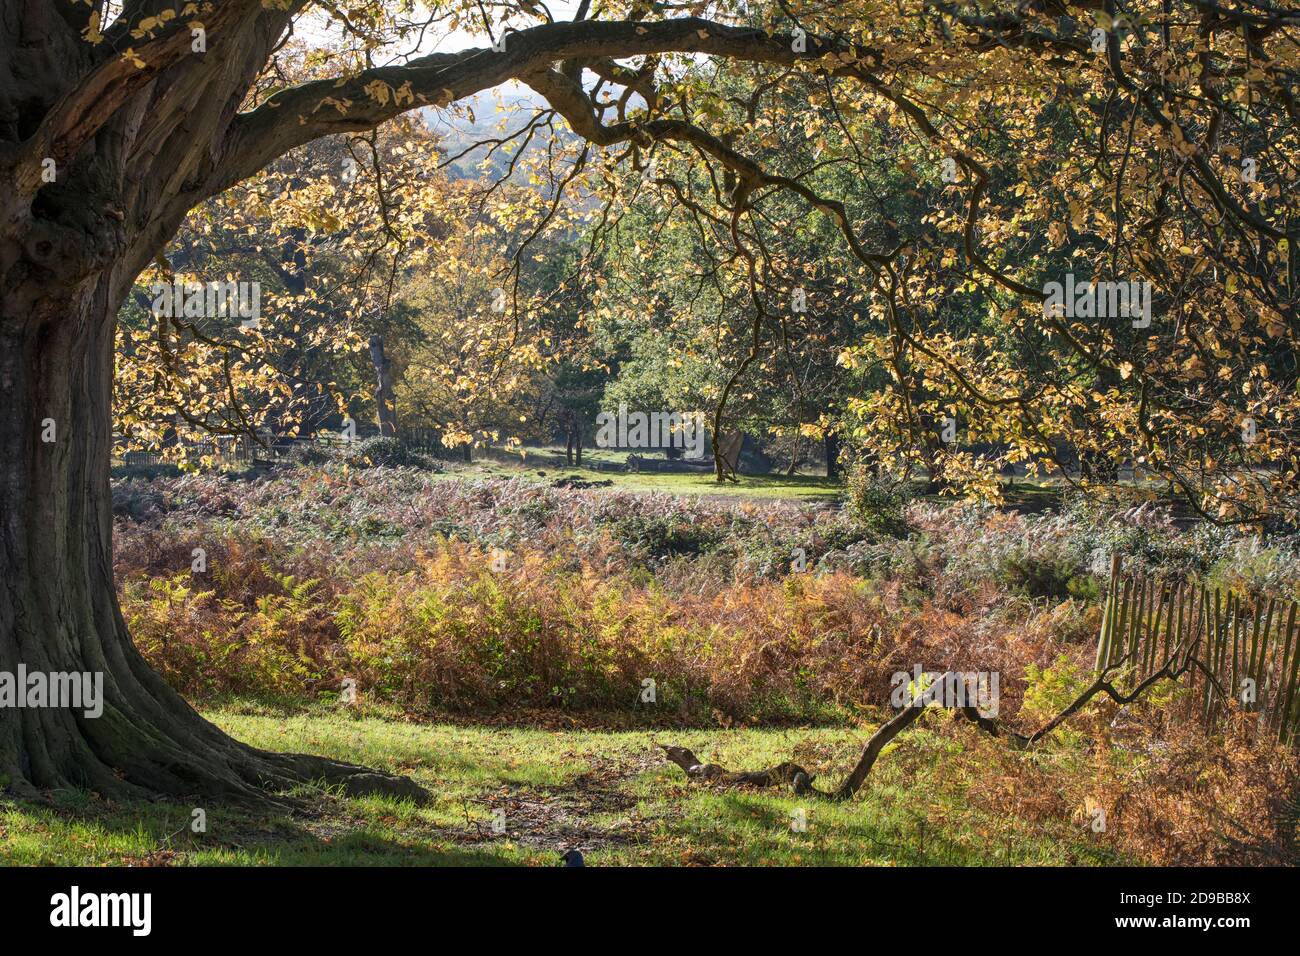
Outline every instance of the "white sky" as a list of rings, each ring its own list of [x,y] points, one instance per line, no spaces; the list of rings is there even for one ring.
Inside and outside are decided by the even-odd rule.
[[[412,57],[438,52],[454,52],[470,47],[487,45],[486,34],[474,34],[461,30],[449,31],[435,26],[427,31],[421,43]],[[328,14],[318,8],[295,24],[295,34],[309,42],[324,43],[337,36],[337,30],[327,26]],[[546,7],[557,22],[572,19],[577,9],[577,0],[544,0]],[[509,25],[521,27],[538,25],[540,21],[534,18],[519,17]],[[499,32],[499,27],[494,19],[493,32]],[[495,15],[495,11],[488,7],[490,15]],[[400,53],[411,52],[404,47]],[[375,62],[383,62],[377,56]]]
[[[445,27],[433,26],[426,32],[422,43],[413,51],[409,47],[394,48],[391,55],[398,58],[392,61],[398,63],[435,52],[453,52],[472,47],[487,46],[488,40],[484,33],[473,34],[464,30],[447,31]],[[325,45],[338,39],[338,28],[329,26],[329,15],[318,8],[295,24],[295,35],[311,44]],[[469,102],[481,111],[486,106],[499,100],[509,103],[521,100],[534,102],[538,99],[528,88],[513,80],[494,90],[472,98]],[[579,0],[542,0],[556,22],[571,20],[576,12]],[[446,124],[446,119],[439,120],[434,111],[424,111],[431,128]],[[537,19],[520,17],[512,24],[521,27],[538,25]],[[385,64],[385,58],[378,56],[374,59],[377,64]],[[499,24],[493,23],[493,30],[499,34]],[[494,12],[488,7],[490,15]]]

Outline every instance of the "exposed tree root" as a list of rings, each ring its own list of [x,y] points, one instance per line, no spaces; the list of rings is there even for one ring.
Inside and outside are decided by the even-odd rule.
[[[339,787],[344,795],[351,797],[375,795],[387,795],[411,800],[421,806],[429,801],[429,793],[408,777],[378,772],[372,769],[312,755],[296,754],[268,754],[277,762],[287,765],[291,773],[290,779],[309,784],[322,782],[329,786]]]
[[[196,746],[184,754],[162,747],[148,753],[134,753],[117,761],[118,765],[109,771],[97,755],[87,754],[74,773],[33,777],[30,770],[10,765],[0,766],[0,792],[29,801],[44,801],[60,791],[89,790],[108,800],[125,801],[168,799],[202,800],[248,807],[277,806],[287,810],[301,806],[305,800],[295,793],[313,787],[337,788],[343,795],[354,797],[383,794],[425,803],[430,795],[410,778],[376,772],[372,769],[311,755],[263,752],[229,739],[220,746]]]
[[[8,712],[0,726],[0,791],[36,802],[61,791],[88,790],[107,800],[127,802],[156,799],[190,799],[233,804],[289,807],[302,804],[301,790],[325,785],[350,796],[387,794],[422,802],[429,796],[411,780],[319,756],[266,752],[235,740],[202,717],[150,670],[130,666],[139,660],[133,648],[120,643],[121,656],[104,668],[106,698],[100,718],[85,718],[71,709],[31,708]]]

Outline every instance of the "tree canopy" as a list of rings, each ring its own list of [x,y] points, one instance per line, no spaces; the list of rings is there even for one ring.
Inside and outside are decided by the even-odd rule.
[[[264,194],[278,158],[323,136],[356,136],[414,110],[435,113],[504,82],[523,83],[539,97],[534,113],[489,144],[514,183],[481,221],[514,237],[484,251],[509,295],[511,348],[539,341],[551,289],[526,289],[522,270],[548,231],[584,245],[570,289],[585,283],[592,318],[684,322],[670,344],[676,362],[711,366],[710,402],[739,414],[762,380],[775,387],[764,415],[819,434],[829,417],[778,413],[772,404],[807,405],[811,367],[876,370],[880,386],[842,395],[843,429],[873,459],[922,465],[964,488],[989,491],[995,471],[1011,462],[1109,476],[1122,463],[1165,480],[1213,518],[1244,521],[1291,508],[1297,467],[1295,326],[1296,14],[1271,3],[927,3],[579,3],[563,19],[542,3],[392,3],[58,4],[51,35],[76,27],[77,56],[87,70],[25,141],[16,161],[21,195],[43,195],[39,157],[64,165],[133,96],[152,83],[155,105],[144,122],[156,172],[135,185],[151,203],[142,230],[164,238],[202,198],[225,194],[226,214],[239,218],[225,191],[239,183],[244,206]],[[1053,282],[1078,288],[1110,283],[1150,294],[1140,317],[1045,307]],[[316,184],[288,190],[272,209],[277,222],[293,223],[292,202],[321,217]],[[429,180],[415,176],[400,205],[406,221],[427,206]],[[438,35],[491,44],[428,53]],[[402,161],[438,167],[434,155],[412,151]],[[943,423],[955,423],[957,440],[943,440]]]

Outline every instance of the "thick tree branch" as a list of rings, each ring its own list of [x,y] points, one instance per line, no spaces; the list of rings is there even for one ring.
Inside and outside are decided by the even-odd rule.
[[[192,50],[193,39],[190,27],[179,19],[160,35],[133,47],[133,59],[117,53],[106,44],[104,57],[91,73],[79,82],[53,105],[35,132],[18,150],[14,176],[17,194],[28,199],[42,187],[42,160],[50,158],[61,168],[132,99],[164,73],[188,57],[194,57],[197,70],[200,57],[220,56],[220,37],[224,30],[233,29],[253,12],[261,9],[260,2],[243,1],[222,5],[207,18],[204,29],[211,38],[208,53],[197,53]]]
[[[366,70],[354,76],[306,83],[275,94],[257,108],[235,118],[223,149],[218,178],[208,187],[215,193],[257,172],[276,157],[319,136],[367,129],[410,109],[431,105],[442,106],[513,79],[521,79],[563,60],[605,60],[675,52],[704,54],[751,62],[784,65],[816,61],[833,53],[873,65],[880,58],[873,50],[851,48],[809,36],[805,52],[795,52],[790,38],[769,35],[761,30],[723,25],[703,18],[689,17],[655,22],[557,22],[505,35],[505,50],[473,49],[451,54],[432,54],[403,65]],[[389,95],[372,96],[376,82],[387,88]]]
[[[730,786],[766,787],[786,784],[799,794],[810,793],[836,800],[850,800],[866,780],[884,747],[923,715],[932,700],[932,694],[920,693],[893,717],[879,727],[867,742],[856,765],[840,786],[833,791],[820,791],[812,785],[813,776],[797,764],[785,762],[767,770],[752,772],[733,772],[714,764],[702,764],[688,748],[661,744],[670,761],[678,765],[690,778]],[[949,672],[938,678],[932,688],[945,687],[955,675]]]

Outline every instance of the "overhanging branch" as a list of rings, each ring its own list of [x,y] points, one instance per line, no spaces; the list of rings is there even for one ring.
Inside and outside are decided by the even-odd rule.
[[[281,154],[323,135],[365,130],[413,108],[444,106],[481,91],[545,70],[560,60],[607,61],[640,55],[696,53],[749,62],[783,65],[816,61],[833,54],[870,66],[880,61],[876,51],[848,47],[826,39],[808,36],[804,52],[795,52],[793,40],[752,28],[728,26],[698,16],[652,22],[555,22],[505,35],[504,52],[479,48],[451,54],[431,54],[404,65],[369,69],[350,77],[309,82],[276,93],[255,109],[236,117],[226,138],[216,180],[209,186],[213,194],[255,173]]]

